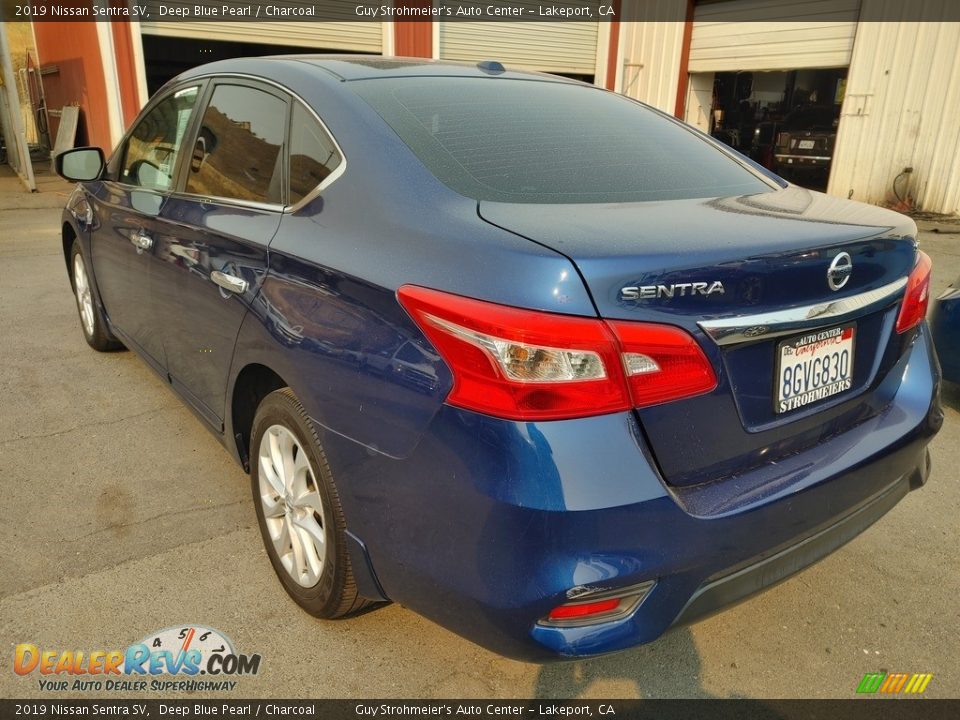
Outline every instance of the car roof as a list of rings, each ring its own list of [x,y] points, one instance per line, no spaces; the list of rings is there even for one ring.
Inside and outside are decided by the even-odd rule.
[[[507,69],[494,60],[487,60],[476,63],[403,57],[385,57],[374,55],[313,54],[295,54],[225,60],[194,68],[179,77],[184,78],[210,73],[228,73],[232,70],[249,70],[249,63],[254,60],[258,63],[295,64],[312,66],[342,81],[353,81],[380,78],[425,77],[462,77],[518,79],[575,84],[582,84],[577,81],[554,75],[529,71]]]

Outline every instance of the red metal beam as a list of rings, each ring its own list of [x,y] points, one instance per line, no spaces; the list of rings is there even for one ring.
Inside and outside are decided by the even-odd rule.
[[[683,119],[685,112],[689,73],[688,71],[691,39],[692,35],[694,12],[694,0],[687,0],[687,10],[683,35],[675,110],[675,117]]]

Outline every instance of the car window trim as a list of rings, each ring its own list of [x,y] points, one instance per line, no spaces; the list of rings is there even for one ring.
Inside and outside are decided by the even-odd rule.
[[[211,196],[195,194],[179,191],[169,193],[170,198],[200,203],[204,205],[217,205],[252,209],[266,212],[279,213],[283,213],[285,209],[284,205],[216,196]]]
[[[740,343],[762,341],[795,333],[800,333],[823,325],[826,321],[839,322],[851,313],[865,311],[868,307],[872,311],[886,305],[899,298],[909,281],[904,277],[877,288],[843,298],[785,310],[705,320],[698,322],[699,327],[719,346],[735,345]]]
[[[294,104],[300,104],[319,125],[321,129],[330,141],[340,158],[340,162],[334,170],[316,186],[294,204],[288,204],[284,211],[286,213],[295,213],[318,197],[321,193],[342,175],[346,167],[346,157],[336,140],[316,111],[307,103],[298,97],[293,96],[288,119],[288,136],[291,140],[290,145],[292,146],[292,124]],[[288,167],[287,179],[290,180],[290,152],[292,147],[288,147],[287,163]]]
[[[191,159],[196,140],[197,134],[213,90],[214,81],[205,79],[203,91],[197,101],[196,110],[189,123],[185,134],[185,143]],[[189,166],[189,160],[178,165],[177,172],[170,195],[175,196],[179,195],[181,190],[184,186],[186,173]]]
[[[284,135],[280,150],[281,164],[281,203],[271,203],[211,195],[203,195],[186,191],[189,168],[189,163],[179,167],[177,180],[170,195],[174,198],[204,203],[248,208],[269,212],[283,212],[287,206],[289,175],[289,169],[290,119],[292,112],[292,95],[281,85],[253,76],[234,74],[212,74],[205,77],[207,86],[199,103],[201,110],[192,121],[186,136],[190,138],[191,156],[202,121],[217,86],[228,85],[247,87],[267,93],[283,101],[285,105],[284,128]]]
[[[320,125],[342,158],[339,167],[294,205],[279,206],[281,213],[290,214],[297,212],[315,199],[325,190],[344,174],[348,163],[348,159],[336,137],[313,106],[301,96],[284,85],[271,79],[245,73],[210,73],[195,76],[190,79],[195,80],[203,79],[214,82],[222,78],[233,78],[244,79],[271,86],[281,91],[294,101],[301,103]],[[286,161],[289,168],[289,126],[292,115],[292,103],[290,103],[288,112]],[[230,204],[248,204],[253,201],[234,201],[228,198],[217,198],[216,202],[222,202]],[[276,210],[278,206],[270,204],[269,209]],[[289,182],[288,176],[285,182]],[[261,206],[257,209],[265,209]]]

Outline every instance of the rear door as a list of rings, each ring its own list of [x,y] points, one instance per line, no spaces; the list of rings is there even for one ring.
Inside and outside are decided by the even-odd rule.
[[[162,232],[160,215],[172,191],[189,124],[203,85],[195,82],[172,90],[155,103],[133,128],[121,146],[111,178],[102,183],[96,195],[95,208],[98,226],[92,237],[92,257],[98,288],[111,323],[161,372],[165,369],[159,317],[154,313],[149,280],[155,252],[155,237]]]
[[[286,95],[270,85],[232,78],[212,81],[191,134],[191,153],[182,168],[178,192],[172,194],[161,211],[164,229],[155,236],[157,261],[151,281],[157,312],[163,317],[162,338],[171,382],[213,426],[222,429],[227,378],[240,325],[261,284],[267,265],[267,248],[280,223],[287,196],[286,145],[290,101]]]

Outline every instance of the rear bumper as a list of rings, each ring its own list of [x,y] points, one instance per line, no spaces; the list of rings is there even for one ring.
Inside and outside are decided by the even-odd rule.
[[[537,661],[605,653],[652,641],[678,622],[688,622],[772,585],[817,560],[858,534],[926,479],[929,461],[926,446],[942,424],[938,372],[928,332],[923,326],[912,347],[888,375],[892,399],[882,413],[808,451],[737,477],[693,487],[669,487],[657,474],[633,413],[550,423],[513,423],[444,406],[412,454],[400,461],[347,448],[345,440],[324,440],[332,467],[341,484],[345,512],[352,533],[363,540],[384,594],[479,644],[514,658]],[[537,621],[566,600],[570,589],[610,590],[653,580],[657,583],[630,617],[586,627],[547,627]]]
[[[911,490],[921,487],[926,481],[930,468],[929,454],[925,453],[926,459],[910,474],[901,478],[839,520],[792,545],[772,549],[744,563],[708,578],[692,596],[675,621],[675,625],[689,624],[746,599],[773,586],[822,559],[854,538],[892,509]]]

